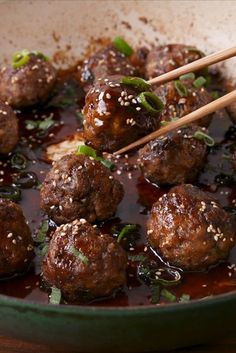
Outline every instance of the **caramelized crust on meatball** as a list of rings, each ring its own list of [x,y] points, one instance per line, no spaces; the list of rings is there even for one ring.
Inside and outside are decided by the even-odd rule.
[[[48,214],[50,218],[58,224],[67,223],[79,217],[85,218],[90,222],[104,220],[112,216],[115,212],[118,205],[122,199],[124,192],[121,183],[115,179],[109,169],[91,157],[80,155],[71,154],[63,157],[55,163],[47,175],[41,189],[41,208]]]
[[[193,182],[200,170],[203,166],[206,154],[206,146],[204,142],[193,137],[195,132],[201,130],[200,128],[193,124],[192,126],[183,128],[179,130],[171,132],[166,136],[155,139],[144,146],[139,152],[140,166],[144,177],[154,183],[161,184],[167,184],[171,185],[180,184],[188,182]]]
[[[235,220],[232,215],[226,212],[217,201],[207,193],[201,191],[198,187],[186,184],[172,188],[169,193],[164,195],[153,205],[147,225],[148,240],[151,246],[167,261],[171,264],[186,270],[201,270],[215,264],[221,260],[225,260],[235,243],[236,235]]]
[[[7,104],[1,101],[0,102],[0,154],[6,154],[12,151],[17,143],[19,138],[18,133],[18,121],[16,116],[14,112],[11,107]]]
[[[14,203],[6,199],[0,199],[0,222],[1,226],[0,241],[0,277],[15,275],[24,272],[28,267],[33,257],[34,253],[34,249],[30,231],[20,207]]]
[[[122,76],[112,76],[98,81],[95,85],[87,94],[83,111],[85,118],[84,124],[85,136],[86,142],[96,149],[102,151],[114,152],[120,148],[153,131],[159,126],[159,112],[152,114],[147,111],[140,103],[137,98],[140,93],[129,86],[121,83]]]
[[[129,59],[123,54],[119,51],[111,44],[110,45],[100,50],[93,55],[87,60],[85,60],[82,66],[78,68],[78,76],[80,81],[83,85],[86,91],[90,88],[92,84],[98,80],[99,78],[103,78],[108,76],[117,74],[127,76],[133,76],[137,73],[135,67],[131,65]]]
[[[126,271],[127,260],[126,253],[116,241],[108,235],[102,234],[83,219],[80,219],[61,226],[57,228],[52,237],[47,255],[43,262],[42,271],[43,280],[49,285],[61,289],[64,298],[70,301],[74,301],[85,294],[95,297],[109,296],[116,290],[124,284],[126,280]]]
[[[22,108],[33,105],[44,103],[48,99],[56,79],[56,71],[50,62],[32,53],[30,55],[29,61],[24,65],[17,69],[14,69],[10,67],[3,67],[0,72],[0,97],[3,101],[7,101],[13,108]]]
[[[167,45],[160,46],[151,50],[147,56],[146,65],[146,76],[148,79],[153,78],[160,75],[182,66],[192,62],[199,59],[203,56],[203,53],[195,47],[181,44],[171,44]]]

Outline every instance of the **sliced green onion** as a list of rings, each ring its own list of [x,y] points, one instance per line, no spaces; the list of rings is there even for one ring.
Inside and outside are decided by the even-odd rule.
[[[174,277],[174,279],[168,280],[161,278],[153,278],[152,281],[153,284],[159,284],[165,287],[168,287],[175,286],[181,282],[181,276],[180,274],[177,270],[171,269],[168,268],[168,272]]]
[[[40,253],[42,257],[45,257],[46,256],[48,252],[49,246],[48,244],[44,244],[41,249]]]
[[[30,58],[30,52],[28,50],[24,49],[24,50],[16,52],[13,56],[12,59],[12,65],[14,69],[16,69],[20,68],[28,63]]]
[[[177,301],[177,297],[172,293],[168,290],[164,288],[161,291],[161,296],[165,299],[170,302],[175,302]]]
[[[131,233],[137,229],[137,225],[135,224],[129,224],[124,227],[123,228],[119,234],[117,240],[118,243],[125,237],[129,235]]]
[[[37,235],[35,239],[35,241],[39,243],[43,243],[45,240],[47,233],[49,229],[49,222],[47,221],[43,221],[38,231]]]
[[[43,61],[48,61],[49,59],[49,57],[45,55],[41,52],[37,51],[33,51],[29,53],[32,54],[33,54],[41,59],[45,60]]]
[[[55,305],[56,305],[60,304],[61,300],[61,290],[55,287],[52,287],[51,290],[50,300],[49,303]]]
[[[164,121],[166,120],[161,121],[160,124],[162,126],[167,126],[169,123],[174,122],[180,119],[177,117],[174,118],[172,118],[168,121]]]
[[[51,118],[53,117],[49,117],[41,121],[39,121],[38,128],[41,130],[47,130],[55,124],[55,121]]]
[[[192,72],[185,74],[180,76],[179,79],[181,81],[190,79],[193,80],[195,79],[195,74]]]
[[[205,54],[204,52],[200,50],[195,47],[187,47],[186,50],[190,52],[194,52],[198,53],[202,58],[203,56],[204,58]]]
[[[79,258],[81,261],[82,262],[86,265],[90,264],[89,263],[89,259],[79,250],[75,248],[76,247],[72,245],[69,250],[70,253],[74,255],[74,256]]]
[[[117,36],[119,37],[114,38],[113,43],[113,44],[117,50],[118,50],[126,56],[128,57],[132,55],[134,51],[130,45],[121,37]]]
[[[1,186],[3,187],[0,187],[0,198],[8,199],[10,200],[19,201],[21,198],[21,190],[17,188],[9,187],[5,186]]]
[[[207,80],[202,76],[198,77],[195,81],[194,79],[193,86],[196,88],[200,88],[204,86],[206,84]]]
[[[218,91],[212,91],[211,94],[211,96],[213,99],[214,100],[218,99],[219,97],[220,96]]]
[[[145,91],[150,90],[151,86],[147,81],[141,78],[137,77],[134,77],[126,76],[121,79],[121,83],[131,86],[140,91]]]
[[[151,92],[141,92],[137,98],[141,105],[150,113],[157,113],[163,110],[164,106],[163,102],[153,93]]]
[[[36,120],[25,120],[26,129],[28,130],[32,130],[38,128],[38,121]]]
[[[23,154],[19,153],[15,153],[11,158],[11,164],[12,168],[18,169],[21,170],[25,169],[27,165],[27,161],[25,156]]]
[[[77,156],[78,155],[82,154],[92,158],[100,162],[106,167],[110,169],[112,169],[114,166],[114,164],[110,161],[103,158],[104,157],[97,156],[97,151],[89,146],[85,145],[79,145],[76,151]]]
[[[173,82],[175,83],[174,84],[175,88],[180,96],[183,97],[187,97],[188,93],[188,91],[186,87],[183,83],[178,80]]]
[[[128,254],[128,260],[132,262],[143,262],[147,260],[147,256],[146,256],[143,254],[131,255],[133,254]]]
[[[203,141],[207,146],[211,147],[215,145],[215,142],[213,138],[207,134],[199,130],[195,132],[193,136],[196,139]]]
[[[150,286],[151,294],[151,302],[152,304],[156,304],[158,303],[160,299],[160,295],[161,291],[160,290],[160,286],[156,285],[152,285]]]
[[[180,302],[188,302],[190,299],[190,295],[188,294],[182,294],[180,298],[179,299]]]

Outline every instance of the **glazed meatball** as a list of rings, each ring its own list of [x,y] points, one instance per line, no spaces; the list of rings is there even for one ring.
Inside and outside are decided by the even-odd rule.
[[[19,138],[18,133],[18,121],[16,116],[14,112],[11,107],[7,104],[1,101],[0,102],[0,154],[6,154],[12,151],[17,143]]]
[[[63,297],[69,301],[73,301],[82,297],[86,294],[90,297],[98,297],[109,296],[123,285],[126,279],[126,271],[127,260],[126,253],[116,241],[108,235],[101,233],[83,219],[68,223],[57,228],[52,237],[47,255],[43,262],[42,271],[43,280],[50,286],[54,286],[62,291]]]
[[[13,108],[23,108],[25,107],[43,103],[48,99],[54,85],[56,78],[56,71],[52,65],[43,55],[39,55],[39,53],[29,53],[28,56],[29,60],[23,65],[18,68],[6,67],[2,68],[0,72],[0,97],[3,101],[7,101]]]
[[[198,173],[203,166],[206,154],[206,146],[204,142],[193,137],[196,131],[203,130],[194,125],[192,126],[183,128],[179,130],[171,132],[166,136],[158,138],[146,144],[143,148],[139,150],[140,167],[145,178],[154,183],[161,184],[167,184],[172,185],[185,183],[194,181]]]
[[[49,216],[54,221],[58,224],[70,222],[79,217],[85,218],[90,222],[105,220],[114,214],[118,205],[122,199],[124,192],[121,183],[115,179],[109,169],[99,162],[94,160],[90,156],[70,154],[62,157],[59,161],[55,162],[51,170],[47,175],[41,189],[41,207]]]
[[[235,229],[236,224],[233,216],[225,211],[215,199],[195,186],[185,184],[171,189],[169,193],[164,195],[153,205],[147,227],[148,240],[152,247],[159,252],[162,257],[171,264],[179,267],[185,270],[201,270],[215,264],[221,260],[226,259],[231,249],[234,245],[236,236]]]
[[[0,277],[10,276],[24,272],[28,267],[33,257],[34,253],[34,249],[30,231],[20,207],[14,203],[6,199],[0,199],[0,222],[1,226],[0,245]]]
[[[130,58],[129,58],[132,65],[136,68],[137,74],[140,77],[145,77],[145,67],[147,58],[149,51],[146,47],[140,47],[132,54]]]
[[[160,115],[160,121],[169,121],[174,118],[180,118],[201,107],[204,106],[212,101],[212,98],[208,91],[203,87],[199,88],[195,88],[193,85],[193,80],[184,80],[180,83],[186,88],[187,96],[182,97],[176,88],[176,83],[172,81],[164,85],[156,87],[154,91],[157,96],[162,100],[164,104],[164,108]],[[211,118],[209,116],[199,120],[198,124],[202,126],[208,126],[210,122]]]
[[[150,114],[140,103],[138,99],[139,92],[127,85],[120,83],[122,77],[118,76],[111,76],[98,81],[92,89],[86,94],[85,105],[83,111],[85,118],[84,124],[85,138],[86,142],[96,149],[102,151],[113,152],[126,145],[134,141],[140,137],[149,133],[156,129],[159,125],[159,111]]]
[[[146,76],[148,79],[153,78],[177,68],[185,65],[201,58],[204,54],[195,47],[191,47],[186,45],[178,44],[171,44],[167,45],[160,46],[151,50],[147,56],[146,65]]]
[[[123,54],[119,51],[112,45],[112,44],[100,50],[83,63],[82,67],[78,67],[78,73],[79,79],[87,92],[93,83],[97,81],[97,79],[106,77],[112,75],[120,74],[126,76],[132,76],[136,74],[136,70],[130,63],[129,59]]]

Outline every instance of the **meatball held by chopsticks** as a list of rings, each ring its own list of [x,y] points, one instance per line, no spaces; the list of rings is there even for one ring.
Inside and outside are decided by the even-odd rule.
[[[236,236],[235,230],[236,226],[233,216],[225,211],[219,203],[212,197],[195,186],[185,184],[171,189],[169,193],[164,195],[153,205],[147,225],[147,229],[148,240],[151,246],[168,262],[185,270],[206,270],[209,266],[217,264],[221,260],[227,259],[230,251],[235,244]]]
[[[86,142],[94,148],[101,151],[113,152],[143,136],[157,129],[159,125],[159,119],[160,111],[164,108],[161,100],[151,91],[151,87],[143,80],[139,78],[135,78],[118,76],[111,76],[97,81],[93,88],[86,94],[85,105],[83,111],[85,117],[84,126],[85,138]]]
[[[109,169],[100,162],[91,157],[83,155],[70,154],[63,157],[58,161],[54,163],[52,168],[47,175],[40,191],[41,199],[41,207],[49,216],[52,220],[59,224],[70,222],[79,217],[84,218],[90,222],[105,220],[114,214],[118,205],[122,199],[124,194],[123,187],[119,181],[115,179]]]
[[[48,253],[43,263],[42,270],[42,276],[47,285],[60,289],[64,298],[69,301],[73,301],[84,297],[91,298],[110,296],[126,282],[126,275],[127,257],[125,252],[119,244],[113,238],[106,234],[102,234],[95,228],[83,219],[80,219],[60,226],[55,231],[50,242]]]
[[[0,99],[9,103],[13,108],[22,108],[43,103],[48,99],[56,80],[56,70],[48,60],[48,58],[41,53],[35,51],[31,52],[24,50],[13,55],[12,67],[3,67],[0,71]]]
[[[12,151],[17,143],[18,141],[19,136],[18,131],[18,121],[16,116],[14,112],[11,107],[7,104],[1,101],[0,102],[0,154],[6,154]]]
[[[30,230],[27,224],[21,209],[18,205],[6,199],[0,199],[0,222],[1,226],[0,245],[0,277],[9,276],[19,274],[27,270],[32,259],[34,255],[33,241],[31,237]]]

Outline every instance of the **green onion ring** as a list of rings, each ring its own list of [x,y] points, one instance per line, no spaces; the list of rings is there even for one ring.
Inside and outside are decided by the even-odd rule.
[[[103,158],[104,157],[97,156],[97,151],[91,147],[86,145],[79,145],[76,151],[77,156],[78,155],[82,154],[87,156],[90,157],[91,157],[97,161],[101,162],[103,165],[109,169],[112,169],[114,166],[114,164],[110,161]]]
[[[188,93],[188,91],[186,87],[181,81],[177,80],[178,81],[174,81],[174,84],[175,88],[180,96],[183,97],[187,97]]]
[[[145,91],[150,90],[151,86],[147,81],[141,78],[137,77],[126,76],[121,79],[121,83],[126,85],[131,86],[140,91]]]
[[[196,88],[200,88],[206,84],[207,80],[202,76],[198,77],[195,81],[194,79],[193,86]]]
[[[121,37],[117,36],[119,37],[114,38],[113,43],[113,44],[117,50],[121,52],[123,54],[128,57],[132,55],[134,51],[130,45]]]
[[[7,199],[15,201],[19,201],[21,198],[21,191],[20,189],[6,186],[2,186],[1,188],[0,186],[0,198]]]
[[[19,153],[15,153],[11,158],[11,160],[10,160],[12,168],[18,169],[21,170],[25,169],[27,165],[27,161],[25,156],[23,154]]]
[[[56,305],[60,304],[61,300],[61,290],[55,287],[52,287],[51,289],[50,302],[49,300],[50,304]]]
[[[207,146],[211,147],[215,145],[215,142],[213,138],[207,134],[199,130],[194,133],[193,138],[203,141]]]
[[[194,80],[195,78],[195,74],[192,72],[185,74],[180,76],[179,79],[181,81],[189,79]]]
[[[30,58],[30,52],[28,50],[24,49],[24,50],[16,52],[13,56],[12,61],[12,65],[14,69],[18,69],[27,64]]]
[[[164,105],[160,98],[155,95],[154,93],[150,92],[143,92],[139,94],[137,98],[140,103],[149,113],[153,113],[154,114],[162,111],[164,107]]]

